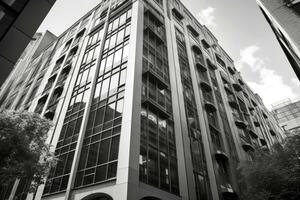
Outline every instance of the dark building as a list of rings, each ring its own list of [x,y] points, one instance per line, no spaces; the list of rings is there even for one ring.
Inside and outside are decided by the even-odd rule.
[[[256,0],[261,10],[267,21],[271,27],[279,43],[289,62],[297,76],[300,81],[300,0]]]
[[[0,87],[6,79],[9,74],[15,65],[18,59],[28,44],[32,39],[37,29],[53,5],[56,0],[1,0],[0,3],[0,71],[1,69],[0,78]]]
[[[197,200],[238,200],[239,187],[236,176],[236,169],[239,162],[252,159],[253,152],[260,148],[269,149],[272,144],[282,140],[283,132],[272,115],[266,109],[258,95],[253,93],[234,66],[233,61],[222,48],[212,33],[204,26],[199,23],[179,0],[120,0],[100,1],[98,5],[64,32],[46,49],[32,58],[21,75],[13,83],[0,108],[28,110],[39,113],[54,122],[55,126],[49,133],[48,142],[52,145],[59,160],[58,165],[52,168],[45,184],[40,186],[35,194],[26,194],[30,181],[22,179],[18,180],[10,186],[1,190],[0,198],[6,200],[8,196],[31,200]],[[12,74],[18,73],[19,69],[15,68]]]

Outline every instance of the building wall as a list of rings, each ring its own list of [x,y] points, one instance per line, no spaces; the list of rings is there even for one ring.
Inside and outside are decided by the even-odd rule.
[[[281,0],[257,0],[259,6],[267,20],[273,31],[279,43],[287,57],[287,58],[296,74],[299,80],[300,78],[300,33],[300,28],[299,30],[300,22],[300,6],[299,1]]]
[[[291,102],[290,100],[278,105],[274,106],[272,112],[274,116],[278,122],[281,127],[283,127],[284,130],[287,131],[287,134],[299,133],[300,131],[300,101],[295,102]]]
[[[29,43],[32,39],[37,29],[53,5],[56,0],[7,0],[5,1],[1,1],[0,6],[0,13],[1,17],[0,22],[0,65],[2,69],[0,79],[0,87],[6,79],[24,50]]]
[[[40,186],[35,194],[27,194],[26,189],[31,180],[18,180],[4,191],[0,195],[21,196],[29,200],[52,199],[92,199],[100,196],[105,199],[128,199],[132,200],[147,199],[182,200],[212,199],[217,200],[236,199],[239,191],[236,175],[236,169],[239,163],[250,159],[256,148],[269,149],[271,145],[283,139],[283,132],[257,95],[253,93],[236,70],[232,59],[219,45],[216,38],[206,27],[201,25],[179,1],[145,1],[141,0],[125,1],[104,1],[77,21],[44,51],[30,59],[22,75],[11,88],[12,92],[5,98],[2,108],[23,109],[36,112],[53,121],[54,126],[49,133],[48,141],[59,160],[58,165],[52,169],[45,184]]]

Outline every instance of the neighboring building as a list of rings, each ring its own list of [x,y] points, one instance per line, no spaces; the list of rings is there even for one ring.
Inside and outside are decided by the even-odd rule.
[[[35,57],[40,54],[51,44],[58,38],[50,32],[46,31],[44,34],[40,33],[36,33],[23,52],[14,66],[17,70],[16,70],[8,76],[8,74],[5,83],[1,85],[0,92],[0,106],[6,98],[8,94],[11,90],[17,84],[22,84],[22,82],[17,83],[16,81],[19,77],[23,75],[26,76],[26,74],[24,75],[23,73],[31,61],[33,57]]]
[[[211,32],[199,23],[193,15],[177,0],[167,1],[121,0],[117,1],[104,1],[84,16],[66,31],[45,51],[33,58],[23,74],[16,82],[5,99],[2,108],[13,109],[23,109],[39,113],[52,121],[55,125],[49,133],[48,142],[52,145],[59,160],[58,165],[52,169],[45,185],[40,186],[34,195],[26,193],[29,181],[21,179],[2,191],[0,197],[16,196],[29,199],[58,200],[66,199],[85,200],[125,200],[157,199],[166,200],[222,200],[237,199],[239,190],[236,175],[236,167],[240,161],[251,160],[252,153],[258,148],[269,149],[272,144],[282,140],[283,132],[272,115],[268,112],[258,95],[253,93],[236,70],[233,61],[219,45]]]
[[[56,0],[1,0],[0,3],[0,64],[1,68],[0,79],[0,87],[7,77],[15,65],[18,59],[28,44],[32,39],[37,29],[51,8],[55,1]]]
[[[300,81],[300,0],[256,0],[263,14],[270,25],[278,41],[286,56],[298,78]]]
[[[293,102],[289,99],[287,99],[273,106],[272,112],[275,117],[278,121],[279,125],[285,130],[287,134],[300,134],[300,101],[294,102]]]

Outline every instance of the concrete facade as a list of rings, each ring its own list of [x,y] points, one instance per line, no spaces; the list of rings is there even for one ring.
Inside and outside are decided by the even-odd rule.
[[[300,0],[256,0],[261,10],[267,21],[271,27],[278,41],[286,56],[298,78],[300,81],[300,19]]]
[[[286,100],[273,106],[272,111],[273,114],[276,119],[281,127],[285,130],[287,135],[290,134],[298,134],[300,131],[300,101],[297,101],[293,102],[289,99]]]
[[[5,109],[23,109],[38,113],[53,121],[54,126],[49,133],[48,140],[60,161],[56,167],[51,170],[45,185],[40,185],[35,194],[27,194],[26,189],[31,181],[19,179],[9,187],[0,190],[0,197],[4,199],[12,199],[17,196],[27,200],[94,200],[98,199],[131,200],[150,199],[173,200],[191,200],[206,199],[219,200],[238,199],[239,188],[236,177],[236,169],[239,163],[251,159],[252,152],[259,148],[269,149],[272,144],[282,140],[284,134],[274,118],[265,107],[258,95],[253,93],[236,70],[232,60],[220,46],[217,40],[207,28],[199,23],[180,1],[112,0],[101,3],[75,23],[44,51],[32,58],[21,77],[17,79],[1,105]],[[13,74],[18,73],[19,69],[15,68]]]

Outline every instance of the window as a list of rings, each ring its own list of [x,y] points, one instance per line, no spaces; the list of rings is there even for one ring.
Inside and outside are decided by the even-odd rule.
[[[145,55],[143,61],[143,71],[149,70],[153,70],[159,78],[154,78],[151,76],[143,76],[142,95],[142,99],[151,99],[160,109],[155,109],[149,104],[143,104],[141,112],[141,139],[139,163],[140,177],[140,181],[172,193],[179,194],[176,147],[172,117],[167,116],[172,116],[172,106],[171,93],[168,87],[169,83],[168,62],[166,52],[165,39],[162,43],[160,39],[150,34],[148,31],[144,33],[144,43],[143,54]],[[150,20],[148,15],[145,12],[145,20]],[[127,77],[121,74],[120,76],[123,80]],[[166,115],[162,113],[169,113]],[[162,84],[162,79],[164,80]]]
[[[127,60],[121,58],[128,45],[128,38],[120,37],[123,39],[117,42],[117,36],[120,32],[124,32],[124,27],[131,23],[128,21],[123,27],[119,27],[119,17],[110,22],[109,29],[113,27],[114,32],[108,34],[105,39],[105,45],[102,57],[101,57],[99,73],[97,77],[96,87],[93,95],[93,99],[88,119],[87,127],[85,131],[84,140],[74,187],[76,188],[115,179],[116,177],[118,153],[119,153],[119,142],[121,131],[121,125],[123,108],[124,88],[126,74]],[[90,46],[94,46],[94,42],[90,42]]]
[[[55,154],[58,158],[59,162],[56,167],[52,168],[48,177],[44,190],[44,194],[49,194],[65,190],[67,186],[71,168],[74,156],[75,149],[77,144],[78,137],[81,127],[84,112],[88,99],[90,95],[91,81],[90,74],[94,73],[97,58],[91,58],[87,63],[87,55],[91,54],[92,51],[92,55],[99,53],[100,49],[99,47],[101,39],[97,39],[95,44],[87,46],[79,71],[76,82],[64,121],[63,125],[58,142],[56,147]],[[97,147],[95,144],[91,149],[83,148],[82,155],[89,154],[84,158],[89,157],[89,161],[88,165],[93,165],[95,162],[95,156],[98,151],[96,151]],[[82,173],[82,177],[86,183],[91,183],[91,173],[89,172],[84,176]],[[99,31],[90,36],[89,41],[95,36],[93,35],[98,35],[101,30],[97,30]]]

